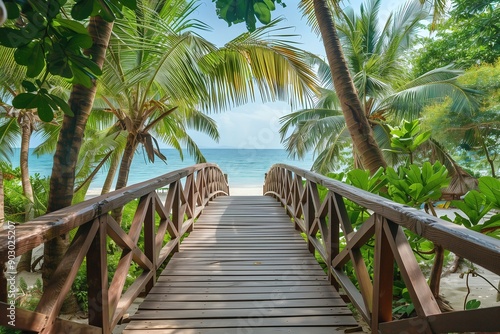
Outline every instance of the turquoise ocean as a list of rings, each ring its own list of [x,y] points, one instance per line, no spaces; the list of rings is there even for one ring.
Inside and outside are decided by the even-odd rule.
[[[312,153],[308,155],[302,160],[296,160],[289,158],[287,152],[281,149],[200,149],[208,162],[216,163],[228,176],[230,187],[259,187],[263,185],[265,174],[274,163],[285,163],[309,170],[313,161]],[[185,153],[183,161],[179,156],[178,152],[173,149],[162,149],[161,151],[167,158],[166,163],[156,158],[154,163],[149,162],[144,152],[140,149],[136,152],[131,168],[128,185],[130,185],[150,179],[181,168],[195,164],[194,160]],[[38,173],[42,176],[50,176],[53,160],[52,155],[44,155],[39,157],[30,153],[29,161],[30,174]],[[97,189],[101,187],[106,177],[106,172],[98,172],[89,189]],[[11,162],[14,167],[19,166],[19,149],[15,149]]]

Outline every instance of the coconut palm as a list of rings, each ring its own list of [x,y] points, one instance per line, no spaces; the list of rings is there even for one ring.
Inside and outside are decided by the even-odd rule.
[[[205,132],[214,139],[218,138],[215,122],[202,112],[224,110],[254,99],[254,93],[257,88],[264,100],[287,100],[294,104],[304,102],[313,95],[316,84],[312,70],[303,60],[301,52],[279,35],[274,27],[278,21],[274,21],[269,26],[241,35],[222,48],[218,48],[192,32],[193,28],[207,28],[202,23],[187,19],[194,7],[194,2],[180,2],[176,0],[152,1],[139,6],[136,12],[126,11],[123,19],[117,20],[104,68],[102,87],[96,107],[113,113],[118,120],[117,124],[127,135],[126,145],[122,156],[116,185],[116,189],[126,186],[131,162],[138,146],[143,145],[150,161],[156,157],[164,158],[158,150],[158,141],[162,141],[179,150],[185,145],[198,162],[204,160],[197,145],[187,134],[187,129],[192,128]],[[117,211],[114,216],[119,220],[120,215]]]
[[[339,14],[337,29],[344,48],[348,66],[359,97],[363,115],[369,120],[379,147],[390,148],[388,122],[399,122],[404,118],[409,120],[417,118],[425,105],[443,100],[447,95],[453,102],[453,109],[465,111],[477,107],[477,102],[474,97],[476,92],[461,86],[455,81],[462,72],[451,68],[442,68],[431,71],[417,78],[413,78],[404,59],[406,53],[411,47],[421,20],[428,17],[428,12],[416,1],[408,2],[390,16],[382,27],[378,22],[379,0],[371,0],[362,6],[359,15],[348,9]],[[347,131],[347,121],[340,110],[340,98],[332,84],[329,66],[317,57],[312,61],[318,69],[318,74],[324,86],[314,108],[301,110],[283,117],[281,133],[287,149],[293,156],[303,156],[307,150],[314,150],[317,157],[312,168],[323,173],[331,170],[342,149],[351,143]],[[397,156],[385,151],[385,160],[393,164],[397,163]],[[355,152],[355,162],[360,162],[359,152]]]

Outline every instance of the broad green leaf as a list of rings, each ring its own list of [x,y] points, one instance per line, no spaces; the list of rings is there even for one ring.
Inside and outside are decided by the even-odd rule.
[[[426,132],[420,134],[416,136],[414,141],[413,145],[412,145],[414,149],[421,145],[425,142],[431,137],[431,133],[430,131],[426,131]]]
[[[479,183],[478,185],[479,189],[486,197],[496,208],[500,208],[500,180],[488,176],[484,176],[479,178]]]
[[[466,304],[465,309],[467,310],[478,309],[480,307],[481,303],[481,301],[474,299],[473,300],[469,300]]]
[[[38,115],[42,121],[47,122],[53,121],[54,115],[53,111],[48,102],[45,98],[40,98],[38,102]]]
[[[35,77],[39,75],[41,73],[45,66],[45,56],[44,51],[39,43],[36,43],[33,48],[31,56],[32,58],[29,64],[27,64],[27,70],[26,75],[29,77]]]
[[[79,34],[72,37],[71,37],[66,46],[70,49],[77,49],[81,48],[83,49],[87,49],[91,47],[93,43],[92,38],[87,34]]]
[[[73,20],[65,19],[61,18],[57,18],[53,20],[53,25],[56,26],[61,26],[77,33],[81,35],[88,35],[88,32],[84,25],[77,21]]]
[[[7,18],[12,20],[18,18],[20,14],[19,8],[16,2],[6,2],[4,3],[7,11]]]
[[[348,181],[354,186],[361,189],[366,190],[369,188],[368,177],[368,175],[366,171],[360,169],[357,169],[350,171],[347,173],[348,179]]]
[[[270,10],[266,4],[261,2],[256,2],[258,3],[254,3],[253,9],[254,8],[255,15],[260,22],[264,24],[268,24],[271,20],[271,15]]]
[[[264,2],[271,11],[276,9],[275,5],[273,0],[264,0]]]
[[[25,66],[29,65],[32,60],[33,49],[34,49],[36,43],[31,43],[20,47],[15,51],[14,56],[15,61],[20,65],[25,65]]]
[[[70,116],[74,116],[74,114],[67,102],[55,95],[51,94],[48,95],[52,98],[52,99],[66,115]]]
[[[135,0],[120,0],[121,3],[126,7],[130,9],[135,10],[137,7],[137,1]]]
[[[25,80],[22,83],[23,88],[28,92],[33,92],[37,90],[37,87],[31,81]]]
[[[92,0],[80,0],[82,1],[77,1],[77,2],[73,7],[71,11],[71,15],[75,20],[80,21],[85,19],[89,17],[91,14],[93,10],[94,5],[94,1]]]
[[[73,70],[73,77],[72,82],[75,84],[81,84],[84,86],[89,88],[92,87],[92,81],[89,75],[83,70],[79,67],[74,67]]]
[[[16,108],[21,109],[27,109],[36,108],[37,106],[38,96],[37,94],[29,93],[21,93],[14,97],[12,101],[12,105]]]
[[[95,76],[101,75],[102,73],[101,69],[99,68],[97,64],[88,58],[80,56],[70,56],[71,61],[75,64],[79,66],[83,70],[86,68]]]

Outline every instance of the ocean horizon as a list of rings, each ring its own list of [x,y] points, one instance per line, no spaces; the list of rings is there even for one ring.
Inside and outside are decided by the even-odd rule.
[[[228,148],[206,148],[201,150],[207,162],[216,163],[228,177],[229,185],[236,188],[259,187],[263,186],[265,174],[273,164],[282,163],[293,165],[310,171],[313,161],[313,155],[308,153],[303,160],[291,159],[284,149],[250,149]],[[129,177],[128,186],[137,183],[168,173],[175,170],[193,165],[196,161],[185,153],[183,161],[175,149],[159,149],[167,158],[166,163],[155,157],[155,163],[149,162],[145,153],[140,148],[134,156]],[[32,153],[34,149],[30,149],[29,162],[30,175],[38,174],[42,176],[50,176],[52,169],[53,155],[45,155],[38,157]],[[107,174],[107,170],[98,172],[91,184],[89,191],[101,189]],[[20,149],[14,149],[14,155],[10,162],[14,168],[19,166]]]

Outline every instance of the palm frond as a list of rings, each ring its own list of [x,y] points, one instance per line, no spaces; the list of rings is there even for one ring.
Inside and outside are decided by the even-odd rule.
[[[468,88],[458,83],[457,78],[461,72],[447,67],[430,71],[402,86],[399,91],[385,99],[384,103],[387,109],[393,112],[397,121],[403,118],[409,119],[407,120],[418,118],[420,113],[425,106],[443,101],[446,97],[452,102],[450,107],[452,111],[472,114],[479,106],[479,100],[480,92],[476,90]]]
[[[13,154],[13,149],[18,143],[20,136],[20,130],[17,118],[13,117],[8,117],[3,112],[0,116],[0,159],[2,160],[9,161]]]
[[[212,118],[198,111],[193,111],[186,119],[186,124],[188,128],[201,132],[208,135],[212,139],[217,142],[220,138],[220,135],[218,131],[217,124]]]
[[[312,68],[307,61],[309,55],[295,46],[296,43],[291,40],[295,35],[281,33],[289,28],[276,28],[281,19],[276,19],[266,26],[258,28],[253,32],[242,34],[228,43],[222,48],[207,55],[201,64],[207,74],[207,79],[211,98],[204,107],[212,106],[216,110],[223,110],[233,106],[248,102],[254,97],[254,92],[258,90],[263,101],[287,101],[293,106],[299,104],[306,105],[311,102],[314,95],[317,91],[318,84]]]
[[[41,126],[37,132],[38,137],[40,140],[40,144],[34,149],[33,153],[37,156],[48,154],[52,154],[56,151],[56,147],[61,126],[61,122],[56,123],[45,123]]]

